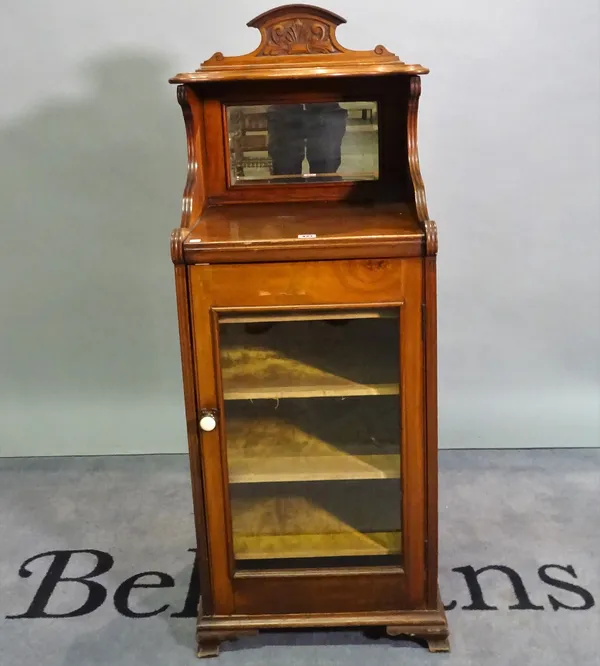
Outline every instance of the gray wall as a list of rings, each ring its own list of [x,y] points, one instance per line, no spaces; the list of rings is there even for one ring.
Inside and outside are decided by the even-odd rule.
[[[0,9],[1,78],[0,145],[2,227],[0,267],[0,455],[41,455],[185,451],[185,441],[172,270],[168,249],[168,233],[178,223],[185,168],[184,132],[174,89],[165,82],[169,74],[190,69],[219,49],[234,56],[255,47],[258,33],[244,22],[273,5],[273,1],[107,0],[100,2],[9,0]],[[431,213],[439,225],[440,434],[442,447],[598,446],[600,442],[599,116],[599,10],[597,0],[535,0],[492,3],[475,0],[410,2],[327,0],[326,6],[349,19],[338,35],[349,48],[368,49],[381,42],[406,61],[422,62],[433,70],[423,83],[419,146]]]

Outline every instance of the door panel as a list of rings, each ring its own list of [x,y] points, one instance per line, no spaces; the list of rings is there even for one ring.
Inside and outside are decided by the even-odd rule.
[[[235,570],[388,565],[401,566],[401,540],[399,315],[399,306],[380,309],[301,309],[237,313],[217,311],[221,370]]]
[[[419,260],[392,260],[202,266],[190,268],[200,409],[218,409],[219,428],[201,435],[206,506],[216,613],[300,612],[401,609],[422,602],[424,586],[423,372],[421,332],[421,265]]]

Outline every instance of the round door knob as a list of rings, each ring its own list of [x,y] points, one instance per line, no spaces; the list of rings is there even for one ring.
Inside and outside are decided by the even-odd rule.
[[[215,416],[209,413],[202,416],[200,420],[200,427],[202,431],[207,432],[213,431],[216,427],[217,424]]]

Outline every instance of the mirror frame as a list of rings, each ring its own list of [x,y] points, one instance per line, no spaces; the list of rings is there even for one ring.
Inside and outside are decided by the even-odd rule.
[[[391,85],[388,77],[352,77],[341,79],[302,81],[237,81],[233,83],[215,83],[202,88],[203,112],[201,147],[204,153],[204,182],[208,204],[281,202],[290,201],[409,201],[413,196],[408,157],[407,117],[408,113],[409,77],[394,77],[395,86]],[[353,102],[366,100],[378,103],[379,178],[375,180],[286,183],[247,182],[242,185],[230,183],[229,145],[227,122],[227,107],[231,105],[258,105],[323,102]],[[360,94],[348,92],[360,90]]]

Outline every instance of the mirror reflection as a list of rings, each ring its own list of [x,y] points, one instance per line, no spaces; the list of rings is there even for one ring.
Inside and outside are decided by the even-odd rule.
[[[277,104],[273,105],[232,105],[227,107],[227,114],[230,160],[230,178],[233,185],[250,181],[277,182],[353,181],[376,180],[379,174],[378,141],[378,115],[376,102],[345,102],[339,103]]]

